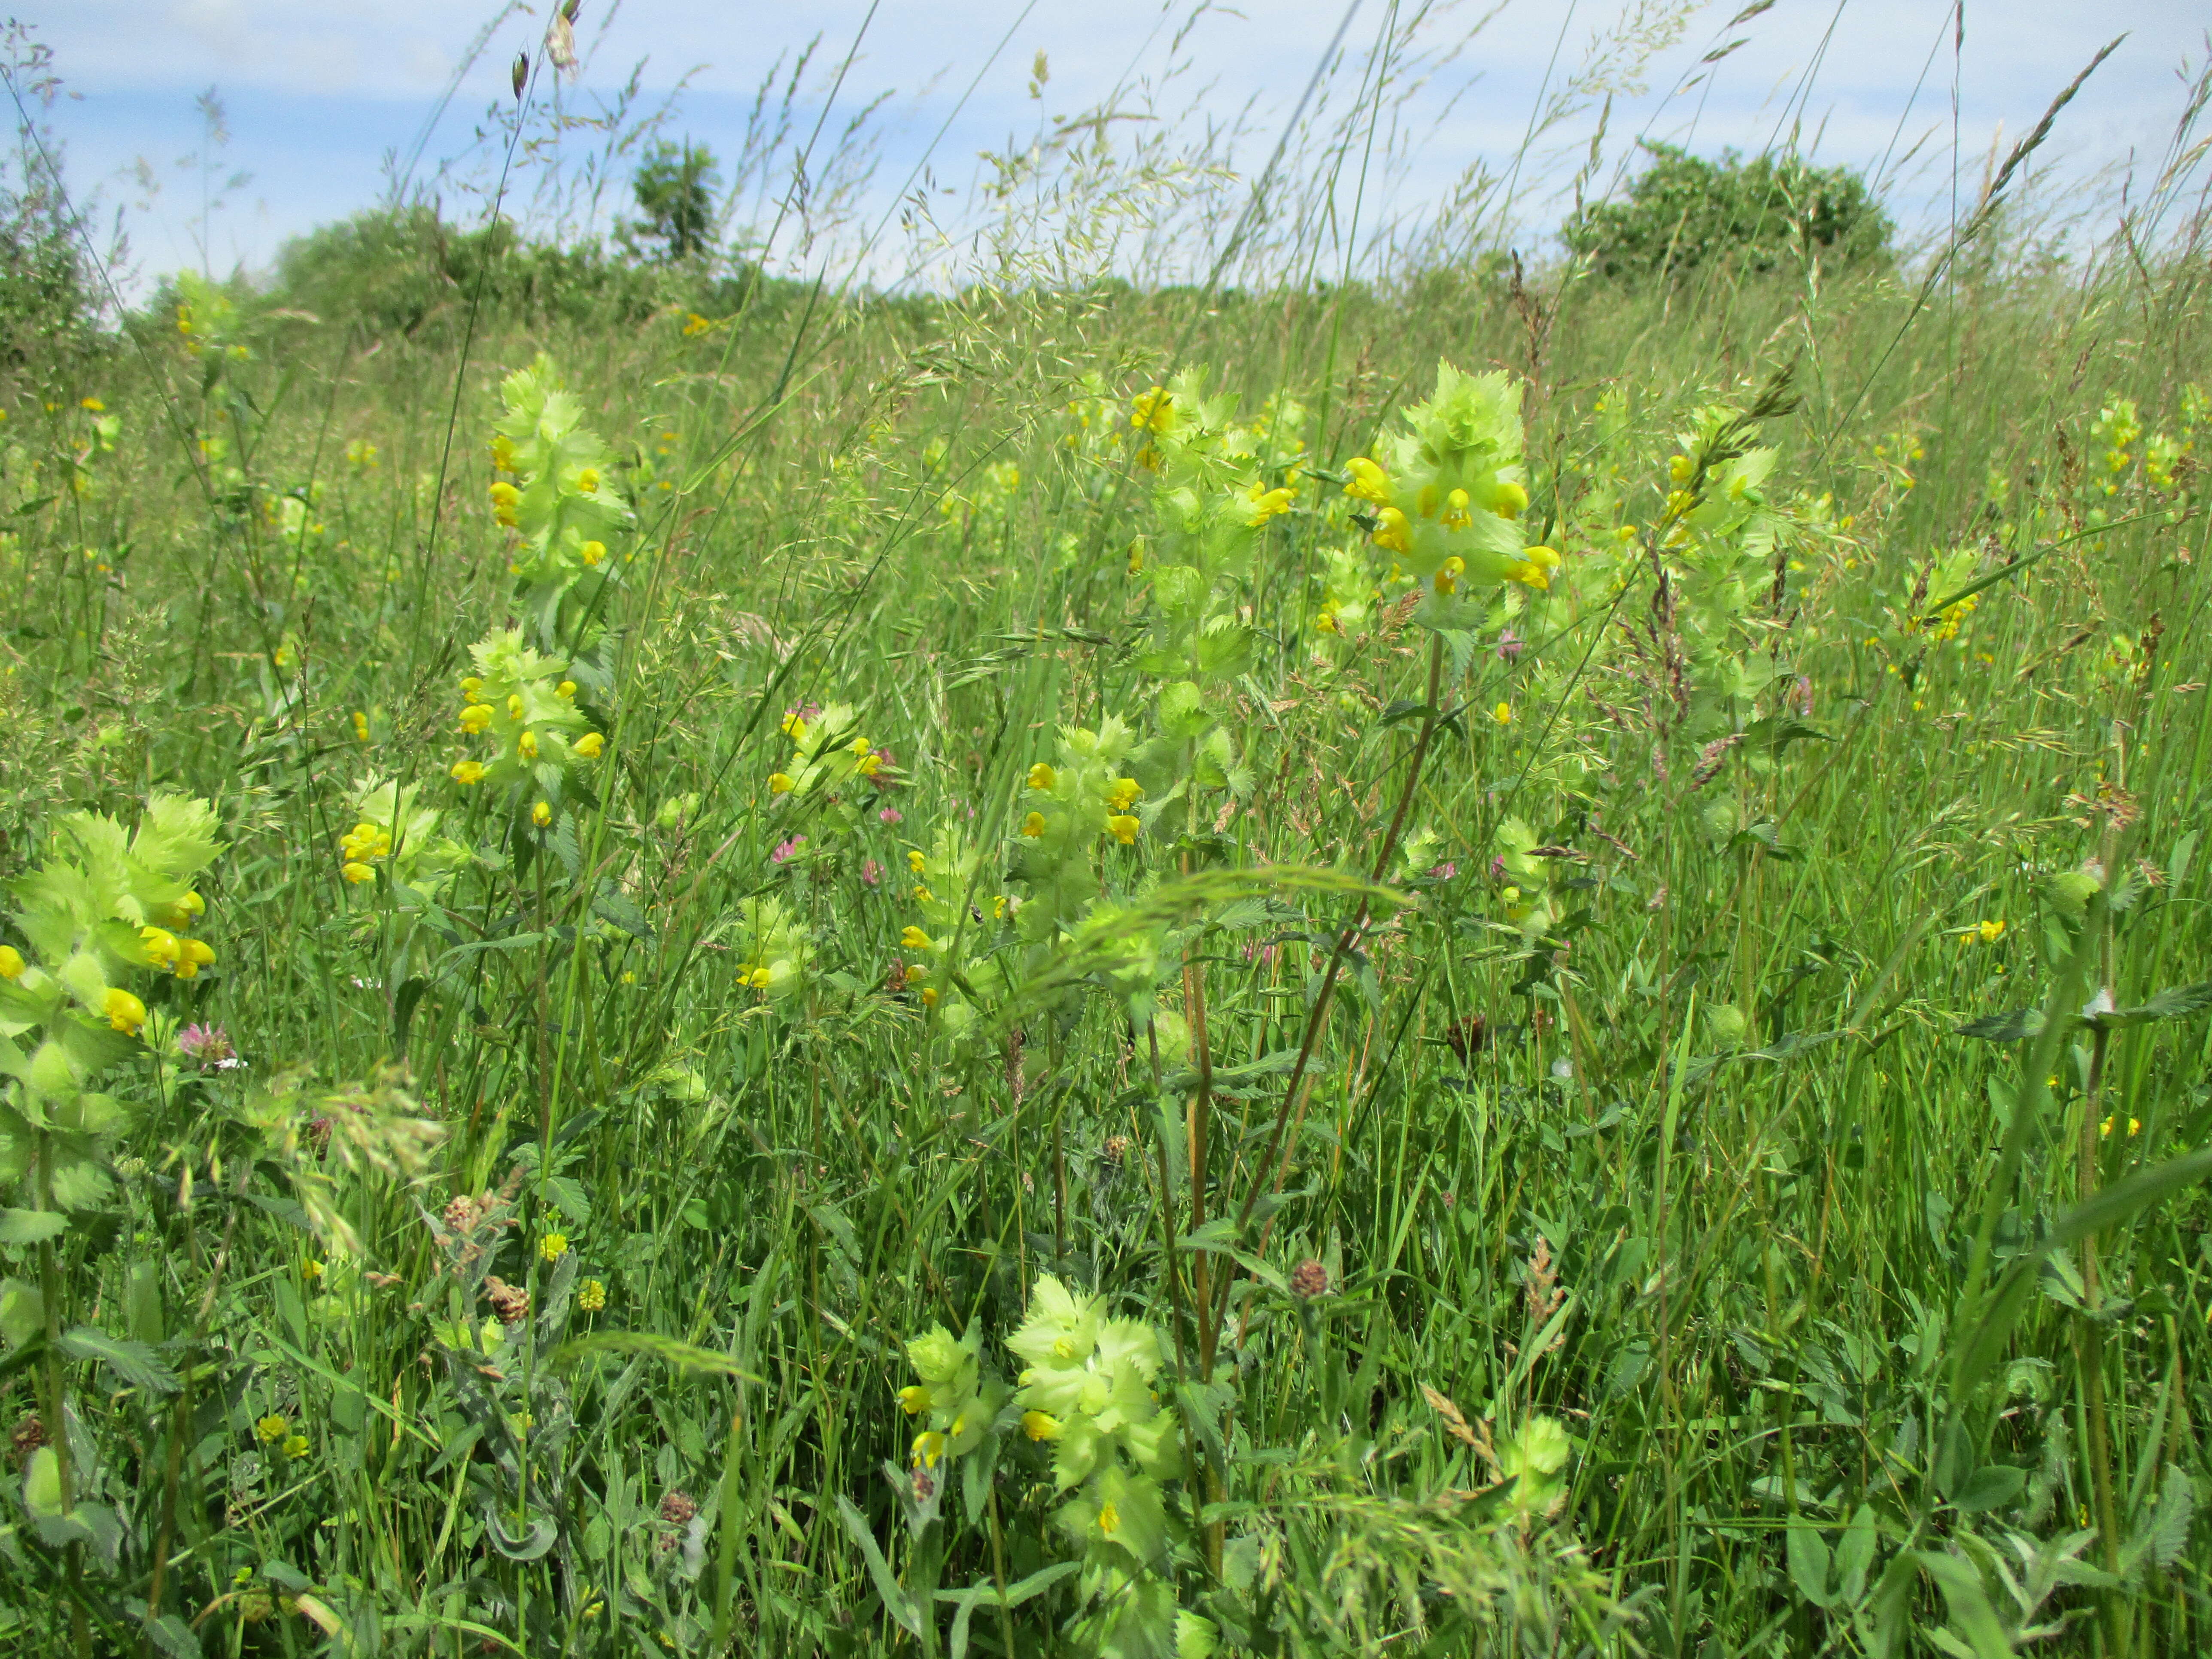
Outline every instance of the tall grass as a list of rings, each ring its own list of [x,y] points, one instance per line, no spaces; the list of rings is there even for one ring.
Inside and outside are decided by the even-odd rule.
[[[2030,257],[1626,288],[1493,257],[1353,281],[1308,213],[1260,253],[1105,276],[1114,210],[1164,227],[1213,186],[1206,164],[1097,150],[1018,197],[964,286],[890,295],[830,277],[670,289],[642,323],[628,284],[599,312],[446,268],[444,307],[313,309],[186,283],[85,355],[9,372],[0,702],[6,873],[36,866],[69,809],[137,816],[156,788],[213,800],[227,847],[204,886],[219,969],[148,997],[158,1015],[223,1026],[243,1068],[149,1054],[107,1085],[133,1108],[115,1197],[57,1248],[74,1321],[142,1344],[140,1371],[70,1349],[77,1479],[117,1516],[114,1535],[47,1541],[11,1492],[0,1560],[0,1624],[26,1651],[676,1653],[1083,1650],[1045,1464],[1019,1436],[932,1529],[912,1525],[902,1344],[933,1323],[978,1331],[994,1370],[1047,1272],[1171,1334],[1195,1333],[1177,1288],[1201,1262],[1240,1281],[1216,1376],[1160,1385],[1189,1424],[1189,1513],[1167,1574],[1181,1600],[1256,1651],[1862,1652],[2189,1652],[2204,1630],[2207,1371],[2206,1024],[2186,995],[2138,1023],[2068,1023],[2100,988],[2122,1010],[2209,978],[2198,838],[2209,782],[2202,445],[2212,438],[2202,255],[2185,226],[2051,264]],[[1260,649],[1221,701],[1254,775],[1215,827],[1229,863],[1370,873],[1423,729],[1410,817],[1436,835],[1408,907],[1366,937],[1325,1021],[1274,1207],[1221,1251],[1162,1244],[1191,1203],[1179,1087],[1105,997],[954,1047],[892,973],[912,908],[905,854],[954,829],[1000,872],[1056,729],[1145,708],[1132,541],[1158,532],[1126,431],[1131,398],[1197,363],[1248,412],[1295,398],[1306,479],[1243,590]],[[1741,605],[1741,662],[1790,663],[1741,729],[1708,734],[1678,705],[1651,588],[1571,583],[1489,622],[1426,710],[1428,656],[1401,618],[1317,633],[1329,552],[1358,544],[1335,481],[1431,384],[1439,357],[1522,382],[1532,523],[1580,568],[1644,579],[1601,535],[1653,525],[1697,410],[1787,383],[1762,429],[1808,532]],[[484,498],[500,380],[544,351],[612,445],[640,526],[608,623],[607,759],[567,851],[514,872],[496,816],[451,783],[453,683],[509,603],[508,538]],[[1285,1067],[1352,902],[1301,889],[1185,935],[1157,995],[1186,1021],[1201,985],[1219,1139],[1200,1189],[1216,1215],[1256,1180]],[[467,855],[433,896],[343,880],[337,851],[368,779],[416,784]],[[847,823],[777,805],[787,709],[848,702],[896,763]],[[811,933],[805,994],[770,1000],[744,982],[741,902],[768,895]],[[1498,833],[1512,818],[1556,850],[1560,921],[1534,938],[1510,922]],[[1493,1453],[1539,1416],[1572,1442],[1557,1511],[1516,1508]],[[532,1292],[539,1316],[495,1363],[464,1364],[492,1272]],[[36,1331],[0,1306],[20,1470],[40,1438]],[[1129,855],[1133,888],[1182,872],[1163,836]],[[512,1203],[482,1259],[462,1200]],[[1328,199],[1335,175],[1280,183],[1284,201]]]

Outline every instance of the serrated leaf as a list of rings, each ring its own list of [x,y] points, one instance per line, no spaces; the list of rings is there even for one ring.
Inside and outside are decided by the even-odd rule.
[[[2094,1028],[2115,1029],[2184,1017],[2212,1006],[2212,981],[2162,991],[2140,1005],[2087,1018],[2084,1022]]]
[[[2145,1539],[2153,1559],[2160,1568],[2170,1567],[2177,1561],[2188,1541],[2195,1508],[2195,1493],[2192,1481],[2184,1471],[2171,1464],[2165,1468],[2157,1508],[2146,1531]]]
[[[61,1349],[74,1358],[100,1361],[124,1386],[144,1389],[164,1394],[173,1394],[181,1386],[174,1372],[155,1358],[155,1351],[146,1344],[118,1339],[94,1327],[81,1325],[64,1333],[59,1340]]]
[[[145,1621],[143,1627],[150,1641],[158,1650],[173,1659],[205,1659],[198,1635],[179,1614],[165,1613]]]
[[[2043,1030],[2045,1019],[2042,1011],[2032,1008],[2017,1010],[1979,1018],[1956,1028],[1955,1034],[1998,1042],[2016,1041],[2036,1036]]]
[[[67,1218],[58,1212],[0,1208],[0,1244],[11,1245],[31,1244],[59,1237],[67,1228]]]

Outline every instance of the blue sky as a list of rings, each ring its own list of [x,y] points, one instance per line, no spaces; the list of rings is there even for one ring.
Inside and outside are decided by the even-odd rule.
[[[124,210],[140,276],[206,258],[216,270],[265,264],[286,237],[379,200],[386,155],[414,145],[478,31],[501,14],[441,0],[34,0],[21,15],[52,48],[68,94],[49,112],[75,191]],[[818,34],[817,70],[829,71],[861,40],[830,116],[831,129],[880,94],[873,122],[884,165],[876,206],[925,155],[943,185],[966,186],[977,155],[1112,97],[1116,107],[1246,121],[1258,135],[1237,152],[1254,169],[1344,15],[1347,0],[1254,0],[1203,11],[1173,46],[1190,7],[1151,0],[859,0],[699,1],[586,0],[578,32],[586,71],[562,96],[580,106],[637,75],[648,94],[665,94],[688,76],[675,129],[731,154],[762,75]],[[1902,217],[1940,220],[1950,191],[1954,80],[1963,189],[1970,195],[1994,140],[2009,144],[2107,38],[2130,37],[2069,110],[2053,148],[2071,179],[2159,156],[2183,102],[2179,70],[2203,54],[2205,13],[2199,0],[2015,0],[1966,6],[1964,51],[1954,61],[1950,5],[1919,0],[1788,0],[1734,28],[1735,3],[1696,9],[1633,84],[1615,88],[1609,153],[1635,133],[1758,150],[1796,125],[1820,157],[1870,167],[1929,137],[1895,186]],[[1468,38],[1491,5],[1436,3],[1421,40],[1441,61],[1397,109],[1415,157],[1397,176],[1401,209],[1437,194],[1470,161],[1505,167],[1544,96],[1588,60],[1594,39],[1680,10],[1647,0],[1510,0]],[[545,24],[542,7],[510,7],[427,143],[428,161],[463,153],[519,48],[535,52]],[[231,135],[216,175],[178,165],[204,149],[197,95],[212,86],[226,106]],[[1597,118],[1593,99],[1551,134],[1539,176],[1557,183]],[[1364,52],[1390,10],[1389,0],[1365,0],[1352,15],[1346,44]],[[1744,42],[1686,93],[1705,53],[1739,38]],[[203,183],[251,176],[204,213]],[[1042,51],[1051,78],[1034,96],[1030,72]]]

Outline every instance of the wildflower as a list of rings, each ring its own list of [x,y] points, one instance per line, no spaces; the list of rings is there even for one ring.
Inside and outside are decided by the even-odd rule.
[[[1513,717],[1513,711],[1509,702],[1500,701],[1492,711],[1493,720],[1501,726],[1510,725]]]
[[[555,1231],[543,1236],[538,1244],[538,1254],[541,1260],[548,1263],[556,1262],[568,1252],[569,1242],[564,1234]]]
[[[934,896],[926,885],[917,885],[912,889],[911,896],[920,903],[927,904],[934,902]]]
[[[939,994],[933,988],[925,988],[921,994],[921,1000],[925,1007],[934,1007],[939,1001]]]
[[[1122,846],[1133,845],[1141,826],[1136,817],[1126,814],[1117,814],[1107,817],[1106,827]]]
[[[1110,813],[1127,814],[1139,796],[1143,793],[1142,787],[1133,779],[1124,777],[1116,780],[1108,791],[1106,802]]]
[[[1524,549],[1522,558],[1508,568],[1506,574],[1509,580],[1540,590],[1547,590],[1550,585],[1551,573],[1559,568],[1562,562],[1559,556],[1553,549],[1540,544]]]
[[[289,1420],[282,1414],[270,1413],[257,1420],[255,1426],[256,1436],[265,1443],[274,1444],[285,1439],[291,1431]]]
[[[945,1434],[933,1430],[924,1431],[915,1437],[912,1447],[912,1459],[915,1468],[933,1468],[944,1455],[946,1441]]]
[[[1289,1285],[1293,1294],[1302,1300],[1309,1300],[1327,1293],[1330,1287],[1329,1275],[1322,1263],[1312,1257],[1299,1261],[1290,1275]]]
[[[367,882],[373,878],[374,872],[370,866],[356,861],[349,861],[341,865],[341,874],[347,882],[356,884]]]
[[[910,925],[903,929],[900,940],[901,949],[911,951],[927,951],[933,948],[933,943],[926,933],[917,927]]]
[[[463,760],[454,763],[449,772],[454,781],[463,785],[472,785],[481,781],[485,772],[485,767],[474,760]]]
[[[585,1312],[596,1312],[604,1309],[606,1300],[606,1288],[602,1281],[595,1278],[584,1280],[578,1289],[576,1299],[579,1309]]]
[[[1525,648],[1526,642],[1512,628],[1509,627],[1502,630],[1498,644],[1495,649],[1497,656],[1502,660],[1510,662],[1516,660]]]
[[[26,963],[20,952],[11,946],[0,945],[0,979],[13,981],[19,978],[25,970]]]
[[[1109,1535],[1118,1530],[1120,1525],[1118,1512],[1114,1504],[1109,1500],[1103,1504],[1099,1513],[1097,1523],[1101,1531]]]
[[[1528,504],[1528,498],[1526,488],[1517,482],[1509,480],[1498,487],[1492,510],[1500,517],[1510,520],[1518,518]]]
[[[196,977],[201,967],[213,965],[216,957],[212,948],[201,940],[184,939],[179,941],[182,954],[173,970],[177,977],[189,979]]]
[[[917,1384],[905,1386],[897,1391],[896,1398],[902,1409],[908,1415],[918,1415],[929,1409],[931,1402],[930,1391],[926,1386]]]
[[[880,822],[887,825],[896,824],[902,821],[902,814],[896,809],[888,806],[880,810],[878,815]]]
[[[1433,583],[1436,592],[1441,596],[1449,596],[1455,591],[1457,578],[1465,572],[1465,560],[1455,556],[1446,559],[1435,575]]]
[[[179,1055],[205,1069],[232,1070],[240,1064],[223,1027],[196,1024],[185,1026],[177,1036],[176,1047]]]
[[[1407,554],[1412,551],[1411,524],[1402,511],[1394,507],[1382,509],[1372,538],[1376,545],[1394,552]]]
[[[541,829],[549,825],[553,817],[553,809],[548,801],[541,799],[535,803],[532,810],[532,818],[534,824]]]
[[[1056,781],[1056,774],[1050,765],[1039,761],[1030,768],[1027,775],[1028,788],[1041,792],[1051,790]]]
[[[479,735],[489,728],[495,716],[493,709],[487,705],[472,704],[464,708],[459,718],[460,727],[470,735]]]
[[[1997,942],[2006,932],[2007,925],[2002,919],[1996,920],[1983,920],[1966,930],[1963,937],[1964,941],[1987,945]]]
[[[80,407],[85,410],[96,413],[104,412],[106,406],[103,401],[97,397],[88,396],[81,399]]]
[[[578,473],[575,482],[575,487],[579,493],[587,495],[596,494],[599,487],[600,479],[598,471],[592,467],[586,467]]]
[[[771,853],[772,863],[780,866],[795,855],[806,839],[804,836],[793,836],[775,847]]]
[[[111,988],[105,992],[102,1008],[112,1030],[128,1035],[135,1035],[147,1019],[147,1011],[143,1002],[133,994],[119,988]]]
[[[1264,490],[1261,483],[1255,481],[1244,494],[1250,506],[1245,518],[1247,527],[1261,528],[1273,519],[1290,512],[1295,502],[1295,492],[1286,487]]]
[[[350,717],[357,741],[365,744],[370,740],[370,727],[368,719],[365,712],[356,710]]]
[[[780,795],[791,792],[795,787],[794,781],[787,775],[779,771],[771,774],[768,781],[772,795]]]
[[[158,968],[167,968],[175,964],[181,954],[181,946],[175,936],[157,927],[148,926],[140,929],[142,946],[150,963]]]
[[[1315,626],[1318,631],[1342,635],[1343,630],[1338,614],[1339,608],[1334,600],[1325,603],[1315,621]]]
[[[1130,422],[1133,427],[1156,434],[1164,434],[1172,430],[1176,420],[1171,394],[1163,388],[1156,386],[1135,399],[1133,404]]]
[[[501,525],[512,527],[516,524],[515,514],[521,498],[520,490],[514,485],[502,480],[490,484],[489,493],[494,507],[495,520]]]
[[[2114,1116],[2108,1115],[2100,1123],[2100,1135],[2108,1136],[2112,1133],[2116,1120]],[[2130,1138],[2136,1136],[2142,1128],[2139,1119],[2130,1116],[2128,1121],[2127,1135]]]
[[[596,760],[604,751],[605,739],[603,734],[590,731],[570,744],[572,752],[581,758]]]
[[[534,760],[538,757],[539,750],[538,740],[534,731],[525,729],[517,738],[517,752],[522,757]]]
[[[596,567],[603,562],[606,556],[606,549],[603,542],[594,539],[584,541],[579,550],[580,558],[587,567]]]
[[[909,849],[907,857],[909,871],[917,875],[924,874],[926,869],[926,858],[919,850]]]
[[[1345,494],[1354,498],[1368,501],[1380,506],[1388,506],[1391,499],[1388,473],[1369,457],[1353,457],[1347,464],[1348,480],[1345,487]]]
[[[556,687],[556,695],[564,701],[573,701],[578,690],[577,684],[574,680],[564,679]]]
[[[860,878],[866,886],[874,888],[881,883],[882,867],[873,858],[864,859],[860,870]]]

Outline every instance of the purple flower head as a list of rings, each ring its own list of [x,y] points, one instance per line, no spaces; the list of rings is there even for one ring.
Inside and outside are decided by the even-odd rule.
[[[1496,881],[1504,881],[1507,877],[1507,869],[1504,856],[1500,854],[1494,857],[1490,866],[1492,878]]]
[[[789,860],[805,842],[806,838],[803,836],[795,835],[776,847],[771,854],[772,863],[780,866]]]
[[[1809,676],[1802,674],[1796,678],[1790,696],[1790,703],[1801,716],[1809,717],[1813,712],[1814,698],[1813,683]]]
[[[1446,860],[1435,865],[1427,872],[1430,878],[1439,882],[1450,880],[1457,875],[1455,862]]]
[[[1516,660],[1525,649],[1526,642],[1510,625],[1502,630],[1494,652],[1500,659],[1510,662]]]
[[[883,868],[877,860],[870,858],[864,860],[860,872],[862,881],[867,887],[873,888],[879,884]]]
[[[195,1024],[184,1028],[177,1036],[176,1047],[180,1055],[205,1070],[232,1070],[242,1066],[223,1027]]]
[[[878,815],[880,822],[888,825],[896,824],[902,821],[902,814],[896,808],[887,806],[880,810]]]

